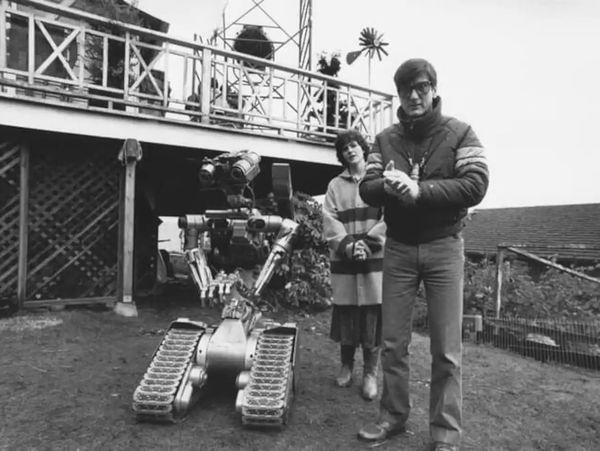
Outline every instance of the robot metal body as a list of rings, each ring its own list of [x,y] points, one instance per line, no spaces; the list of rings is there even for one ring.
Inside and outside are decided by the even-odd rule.
[[[172,322],[152,358],[148,368],[133,395],[133,410],[139,420],[175,422],[191,408],[210,377],[234,376],[238,390],[235,404],[245,426],[281,426],[286,424],[295,389],[295,373],[298,344],[298,329],[294,323],[281,324],[263,320],[255,304],[279,265],[290,255],[299,225],[293,219],[261,214],[252,207],[253,201],[243,195],[249,184],[259,172],[260,157],[253,152],[243,151],[204,160],[199,173],[200,185],[205,189],[218,189],[226,198],[226,208],[207,210],[201,215],[190,215],[180,218],[179,225],[185,232],[185,255],[202,304],[223,304],[220,324],[212,326],[182,317]],[[279,188],[278,199],[284,211],[291,211],[291,186],[281,181],[289,179],[289,167],[281,164],[273,173],[282,175],[272,185]],[[243,274],[257,266],[262,263],[260,273],[249,289],[244,282]]]

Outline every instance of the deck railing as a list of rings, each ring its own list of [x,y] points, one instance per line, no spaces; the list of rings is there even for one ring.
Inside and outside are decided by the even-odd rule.
[[[340,130],[354,128],[371,138],[378,132],[393,122],[395,112],[394,97],[386,93],[344,82],[339,79],[282,65],[266,60],[172,37],[166,34],[114,21],[42,0],[0,0],[0,95],[54,102],[76,108],[109,110],[117,114],[130,114],[154,116],[170,121],[186,121],[198,126],[215,125],[240,129],[253,133],[282,135],[297,140],[327,141]]]

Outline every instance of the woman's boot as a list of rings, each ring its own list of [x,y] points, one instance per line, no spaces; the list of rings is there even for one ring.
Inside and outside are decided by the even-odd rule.
[[[349,387],[352,383],[352,374],[354,361],[355,347],[350,345],[341,345],[341,357],[342,367],[335,381],[337,386],[342,387]]]
[[[364,366],[363,373],[362,396],[367,400],[372,400],[376,398],[378,390],[377,385],[377,371],[379,359],[379,348],[363,348],[363,356]]]

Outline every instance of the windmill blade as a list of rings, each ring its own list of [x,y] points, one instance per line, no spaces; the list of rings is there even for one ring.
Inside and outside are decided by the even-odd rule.
[[[362,50],[356,50],[358,51],[354,51],[347,53],[346,58],[346,62],[349,66],[350,65],[359,57],[362,52]]]
[[[373,44],[376,36],[373,28],[365,28],[361,31],[359,40],[361,44],[361,45],[368,46],[374,45]]]
[[[389,44],[383,41],[383,33],[379,33],[372,27],[366,27],[361,30],[359,37],[359,43],[362,48],[362,51],[366,53],[371,60],[376,54],[380,62],[382,59],[382,53],[387,56],[387,51],[383,47]],[[356,57],[351,60],[356,60]]]

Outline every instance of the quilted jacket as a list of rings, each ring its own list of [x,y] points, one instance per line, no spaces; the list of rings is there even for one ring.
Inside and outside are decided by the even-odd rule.
[[[398,115],[400,122],[389,127],[377,135],[367,159],[367,172],[360,185],[360,195],[367,204],[376,207],[383,207],[388,237],[407,244],[423,243],[459,233],[463,227],[468,208],[477,205],[483,198],[487,190],[489,179],[488,169],[484,148],[470,126],[452,117],[446,117],[441,114],[441,99],[437,97],[430,112],[423,116],[412,120],[404,115],[400,108]],[[420,168],[419,173],[420,195],[414,205],[409,205],[384,192],[382,173],[390,160],[394,161],[395,167],[410,175],[416,162]]]

